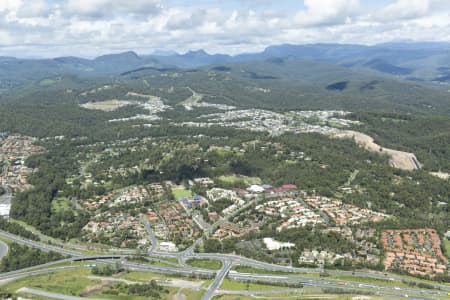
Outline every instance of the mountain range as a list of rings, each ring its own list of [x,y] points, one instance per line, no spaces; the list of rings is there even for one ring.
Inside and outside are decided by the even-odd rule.
[[[187,69],[198,68],[203,66],[242,62],[262,61],[269,59],[280,59],[293,58],[307,61],[324,63],[354,70],[386,75],[413,81],[431,82],[437,84],[449,84],[450,77],[450,43],[388,43],[371,46],[343,44],[279,45],[267,47],[264,51],[257,53],[249,53],[232,56],[224,54],[209,54],[203,50],[191,51],[184,54],[138,55],[133,52],[127,52],[100,56],[94,59],[87,59],[76,57],[62,57],[51,59],[24,59],[9,57],[0,57],[0,88],[4,89],[51,77],[66,75],[73,75],[85,77],[109,77],[139,69],[149,68],[164,69]]]

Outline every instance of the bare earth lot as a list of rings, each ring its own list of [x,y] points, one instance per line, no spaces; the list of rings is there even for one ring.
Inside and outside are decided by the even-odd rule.
[[[121,107],[126,106],[131,104],[131,102],[122,100],[107,100],[109,101],[94,102],[90,102],[80,105],[81,107],[92,110],[113,111]]]
[[[341,131],[333,134],[334,137],[341,138],[349,138],[353,139],[359,145],[372,152],[388,155],[390,158],[390,163],[392,167],[404,170],[418,170],[421,166],[415,155],[411,153],[385,148],[375,143],[372,137],[362,133],[354,131]]]
[[[430,174],[439,178],[447,180],[450,179],[450,175],[449,173],[439,172],[430,172]]]

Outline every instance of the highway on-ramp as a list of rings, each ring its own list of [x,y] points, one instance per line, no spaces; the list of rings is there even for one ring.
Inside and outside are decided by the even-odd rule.
[[[6,256],[9,250],[9,248],[7,244],[2,241],[0,241],[0,261]]]
[[[29,288],[25,287],[21,288],[16,292],[18,292],[25,293],[47,298],[51,299],[68,300],[84,300],[87,298],[81,297],[71,296],[55,293],[48,292]],[[105,299],[93,298],[89,298],[92,300],[103,300]]]

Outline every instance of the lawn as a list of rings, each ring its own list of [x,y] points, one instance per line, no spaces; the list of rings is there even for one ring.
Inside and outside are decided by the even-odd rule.
[[[219,270],[222,268],[222,264],[221,261],[216,260],[204,259],[191,259],[186,262],[189,266],[206,269],[215,270]]]
[[[189,198],[193,196],[192,192],[183,188],[176,188],[178,189],[173,189],[172,192],[176,200],[181,200],[181,199],[186,197]]]
[[[71,208],[71,200],[65,197],[57,197],[59,198],[55,198],[52,202],[52,211],[55,212],[60,212],[64,211],[72,209]]]
[[[262,182],[260,178],[256,177],[250,177],[234,175],[225,175],[218,177],[219,180],[227,184],[234,184],[242,182],[243,183],[246,185],[261,184]]]
[[[48,78],[46,79],[44,79],[39,82],[39,85],[42,86],[47,87],[45,86],[50,86],[56,84],[56,83],[61,81],[61,78],[52,79]]]
[[[446,256],[450,258],[450,240],[446,238],[444,238],[444,246],[446,250]]]

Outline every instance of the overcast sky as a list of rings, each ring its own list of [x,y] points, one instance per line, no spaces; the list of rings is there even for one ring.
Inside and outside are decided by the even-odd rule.
[[[285,43],[299,44],[325,42],[334,43],[374,44],[384,42],[405,40],[422,41],[450,41],[450,0],[240,0],[105,0],[0,0],[0,56],[33,57],[79,56],[88,57],[131,50],[141,54],[148,54],[159,50],[183,52],[189,50],[204,49],[210,53],[225,53],[232,54],[259,51],[270,45]]]

